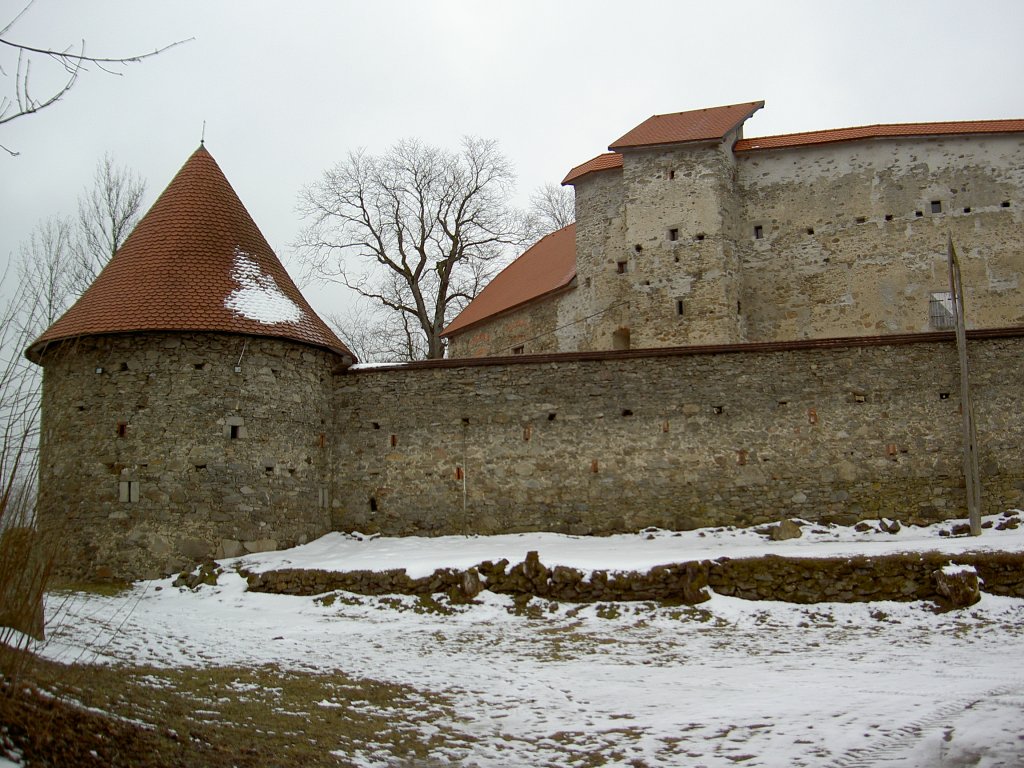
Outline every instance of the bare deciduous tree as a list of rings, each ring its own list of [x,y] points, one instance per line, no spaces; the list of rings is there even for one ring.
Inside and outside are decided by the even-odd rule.
[[[0,46],[16,53],[17,57],[12,93],[0,95],[0,125],[40,111],[60,101],[75,85],[80,74],[87,71],[90,65],[110,74],[121,74],[116,68],[127,64],[139,62],[157,55],[192,39],[177,41],[149,52],[117,57],[94,56],[86,55],[84,40],[75,51],[70,45],[61,50],[29,46],[12,40],[7,37],[11,30],[33,5],[34,0],[30,0],[18,14],[0,29]],[[48,60],[57,64],[64,72],[62,83],[46,91],[45,95],[37,97],[31,91],[32,63],[38,60]],[[0,144],[0,148],[14,156],[18,153]],[[6,71],[0,65],[0,75],[7,77]]]
[[[84,189],[79,198],[77,220],[54,215],[38,224],[20,250],[17,269],[20,293],[29,297],[19,316],[22,328],[34,338],[55,322],[89,285],[124,241],[140,217],[145,184],[137,174],[117,165],[108,154],[97,163],[92,186]]]
[[[145,183],[139,175],[122,166],[117,166],[108,152],[98,163],[94,175],[93,186],[82,193],[78,205],[77,239],[75,245],[75,251],[79,262],[82,284],[77,286],[79,294],[87,287],[123,243],[138,221],[146,187]]]
[[[330,313],[325,318],[345,344],[362,363],[385,363],[424,359],[427,352],[422,334],[410,324],[409,315],[393,312],[379,304],[372,304],[367,300],[361,300],[341,313]]]
[[[52,216],[37,224],[27,241],[22,244],[17,265],[18,293],[27,300],[19,304],[19,312],[13,317],[30,342],[59,318],[78,294],[77,287],[80,282],[78,262],[74,250],[74,229],[71,221],[65,217]]]
[[[358,151],[325,172],[320,180],[300,192],[299,210],[310,223],[300,236],[299,251],[309,276],[340,283],[394,314],[391,322],[384,325],[381,332],[392,337],[388,344],[405,359],[443,358],[444,345],[440,335],[447,322],[472,299],[509,255],[509,247],[523,243],[524,217],[509,202],[515,174],[493,141],[466,137],[458,154],[411,140],[402,140],[380,157]]]
[[[575,221],[575,204],[574,193],[571,187],[554,184],[550,182],[538,188],[531,194],[528,218],[530,242],[534,242],[544,236],[567,226]]]

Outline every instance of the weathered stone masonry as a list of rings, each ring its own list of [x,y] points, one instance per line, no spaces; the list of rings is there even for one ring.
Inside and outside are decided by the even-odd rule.
[[[544,530],[593,535],[639,529],[759,524],[790,516],[847,523],[881,515],[919,523],[964,515],[956,351],[950,334],[788,343],[448,361],[342,372],[335,354],[295,342],[224,334],[156,333],[92,337],[47,349],[41,452],[41,504],[63,540],[62,568],[68,575],[141,577],[174,571],[197,559],[296,545],[334,529],[402,535],[469,534]],[[986,512],[1024,506],[1024,417],[1019,406],[1024,330],[973,332],[970,348]]]
[[[758,524],[788,516],[842,522],[885,515],[914,523],[965,515],[956,352],[950,333],[788,344],[653,350],[529,359],[503,358],[476,364],[463,360],[351,372],[337,378],[334,400],[333,527],[390,534],[486,533],[547,530],[589,535],[639,529]],[[970,347],[986,511],[997,512],[1024,503],[1024,418],[1020,410],[1020,364],[1024,343],[1019,331],[1012,337],[976,333]]]
[[[60,511],[43,517],[44,524],[56,526],[62,552],[62,570],[68,574],[142,576],[169,573],[193,560],[292,546],[329,531],[327,493],[329,412],[326,405],[335,355],[313,347],[275,339],[200,333],[170,333],[89,337],[46,351],[41,451],[41,509]]]
[[[60,536],[60,571],[72,577],[146,577],[170,573],[201,559],[292,546],[334,529],[403,535],[551,530],[576,534],[769,522],[787,516],[842,523],[884,515],[915,523],[964,515],[958,369],[952,333],[925,333],[929,296],[942,287],[945,231],[958,240],[977,330],[969,332],[985,512],[1024,506],[1024,416],[1020,410],[1024,331],[1020,290],[1020,142],[994,138],[972,148],[955,142],[871,143],[855,150],[736,153],[732,128],[722,141],[674,150],[636,148],[616,168],[588,174],[577,186],[576,279],[563,270],[544,307],[532,301],[470,329],[474,352],[526,355],[437,361],[390,368],[346,370],[353,356],[307,305],[205,147],[196,151],[87,292],[25,354],[44,367],[38,524]],[[862,194],[882,160],[900,166],[881,194]],[[918,179],[913,195],[899,197],[900,179]],[[970,175],[956,162],[970,154]]]
[[[842,337],[921,332],[948,327],[933,322],[932,299],[949,291],[945,244],[950,235],[959,253],[965,286],[968,328],[1017,326],[1024,322],[1020,293],[1024,272],[1020,246],[1024,181],[1023,121],[1013,121],[1016,130],[989,134],[984,126],[963,124],[957,133],[930,135],[928,125],[917,126],[917,135],[886,135],[885,129],[853,140],[772,143],[781,136],[742,140],[740,126],[713,140],[624,147],[617,162],[568,175],[576,199],[576,278],[570,287],[461,327],[456,319],[449,340],[449,357],[500,355],[522,346],[524,354]]]

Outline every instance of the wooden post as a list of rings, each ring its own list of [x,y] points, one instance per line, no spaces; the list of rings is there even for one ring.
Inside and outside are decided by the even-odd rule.
[[[953,245],[951,235],[947,234],[947,258],[949,270],[950,287],[956,331],[956,339],[959,359],[961,395],[963,457],[966,495],[971,536],[981,535],[981,492],[976,430],[969,378],[969,368],[966,339],[962,282],[959,261]]]

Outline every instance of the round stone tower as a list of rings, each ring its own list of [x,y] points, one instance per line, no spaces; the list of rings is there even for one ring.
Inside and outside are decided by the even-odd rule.
[[[39,473],[39,525],[59,540],[58,571],[71,578],[140,578],[167,574],[201,559],[293,546],[329,530],[330,398],[332,373],[354,363],[353,355],[305,301],[209,152],[202,146],[194,152],[82,298],[26,351],[28,358],[44,367]]]

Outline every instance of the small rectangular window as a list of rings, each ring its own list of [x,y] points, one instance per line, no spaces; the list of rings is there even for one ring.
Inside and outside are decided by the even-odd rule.
[[[627,261],[620,261],[616,263],[616,270],[618,274],[623,274],[627,272]]]
[[[119,501],[126,503],[135,503],[139,501],[139,481],[126,480],[124,481],[119,481]]]
[[[239,439],[241,434],[241,425],[229,425],[229,436],[231,440]]]
[[[669,241],[678,241],[679,237],[679,228],[671,228],[668,232],[668,237]]]
[[[941,201],[934,200],[930,202],[930,210],[932,214],[937,214],[942,212],[942,205]]]
[[[933,292],[931,295],[929,309],[929,323],[932,328],[938,330],[945,330],[955,328],[955,318],[953,302],[953,296],[951,292],[946,291],[944,292]]]
[[[684,316],[684,303],[683,299],[677,299],[675,304],[676,308],[676,312],[677,316]]]
[[[700,242],[704,241],[706,236],[704,233],[698,233],[694,238],[695,241]]]
[[[763,239],[763,225],[755,225],[754,230],[754,235],[755,239]]]
[[[512,355],[520,355],[524,354],[524,345],[520,345],[512,348]]]
[[[117,423],[116,433],[118,438],[122,438],[126,437],[128,423],[121,421]]]

